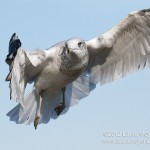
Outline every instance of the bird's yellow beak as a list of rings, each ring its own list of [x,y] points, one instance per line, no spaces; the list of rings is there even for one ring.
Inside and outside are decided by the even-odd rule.
[[[67,49],[67,53],[69,53],[73,50],[70,48],[69,48]]]

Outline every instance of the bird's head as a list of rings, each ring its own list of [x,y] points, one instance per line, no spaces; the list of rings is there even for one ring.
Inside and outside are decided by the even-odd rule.
[[[85,56],[87,52],[87,48],[85,43],[84,40],[82,40],[78,38],[74,38],[67,40],[65,43],[65,48],[64,46],[65,52],[68,58],[74,59],[78,59],[81,60]]]

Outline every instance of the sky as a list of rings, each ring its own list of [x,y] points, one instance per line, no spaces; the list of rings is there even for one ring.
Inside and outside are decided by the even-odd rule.
[[[82,149],[91,150],[121,150],[134,150],[147,150],[150,148],[150,144],[145,144],[144,141],[150,143],[150,91],[149,93],[150,86],[149,82],[150,78],[150,70],[148,69],[134,73],[124,78],[103,86],[97,85],[97,88],[88,97],[84,99],[76,106],[71,108],[68,113],[60,117],[56,120],[51,120],[47,125],[39,125],[37,130],[34,129],[33,125],[28,126],[24,125],[18,125],[13,122],[10,122],[8,117],[6,117],[6,113],[14,107],[17,103],[9,100],[9,91],[8,84],[5,80],[8,70],[5,60],[8,50],[8,43],[11,36],[15,31],[17,33],[22,42],[22,47],[27,50],[33,50],[37,48],[45,49],[57,43],[72,37],[79,37],[85,40],[89,40],[105,32],[116,24],[126,16],[130,12],[150,7],[150,0],[122,0],[124,1],[116,0],[112,1],[108,0],[56,0],[0,0],[0,69],[1,67],[0,76],[0,149],[7,150],[42,150],[84,150]],[[117,144],[121,141],[128,142],[126,141],[134,142],[131,144]],[[112,144],[112,141],[117,142]],[[28,89],[32,88],[30,85]]]

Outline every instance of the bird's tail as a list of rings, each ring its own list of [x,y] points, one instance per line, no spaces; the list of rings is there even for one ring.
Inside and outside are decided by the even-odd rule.
[[[21,108],[23,107],[19,104],[15,107],[9,112],[8,111],[7,116],[9,116],[11,121],[13,121],[17,123],[17,124],[21,124],[24,123],[29,124],[34,121],[36,115],[38,104],[38,95],[34,89],[25,99],[25,101],[24,108]]]
[[[21,124],[24,123],[29,124],[33,122],[36,116],[38,110],[39,102],[39,94],[34,90],[25,98],[24,103],[24,108],[19,104],[15,107],[9,112],[8,112],[7,116],[9,116],[11,121],[13,121],[17,123],[17,124]],[[56,114],[55,108],[59,105],[62,100],[62,96],[61,91],[57,91],[52,93],[48,91],[46,91],[43,95],[43,97],[41,107],[41,114],[39,122],[40,123],[38,124],[43,123],[45,124],[49,122],[50,118],[55,119],[58,117],[57,112]],[[66,113],[68,109],[68,107],[66,107],[62,114]]]

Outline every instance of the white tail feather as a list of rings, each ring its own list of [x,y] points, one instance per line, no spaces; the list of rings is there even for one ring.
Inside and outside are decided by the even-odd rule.
[[[22,124],[24,123],[29,124],[33,122],[34,122],[38,108],[39,94],[34,90],[25,98],[24,103],[24,107],[23,109],[19,103],[16,107],[15,107],[9,112],[8,112],[7,116],[9,116],[11,121],[13,121],[17,123],[18,124]],[[43,95],[41,111],[41,115],[40,117],[39,124],[42,123],[48,123],[50,119],[51,118],[56,119],[58,117],[55,111],[55,108],[59,105],[62,100],[62,95],[61,91],[57,91],[54,95],[54,93],[52,94],[47,91]],[[63,114],[67,112],[69,106],[61,113]]]
[[[25,99],[24,109],[22,108],[20,104],[19,104],[15,107],[9,112],[8,112],[7,116],[9,116],[11,121],[15,121],[18,124],[26,123],[29,124],[34,121],[35,116],[36,114],[38,103],[38,95],[34,89]],[[34,118],[33,116],[34,114]]]

